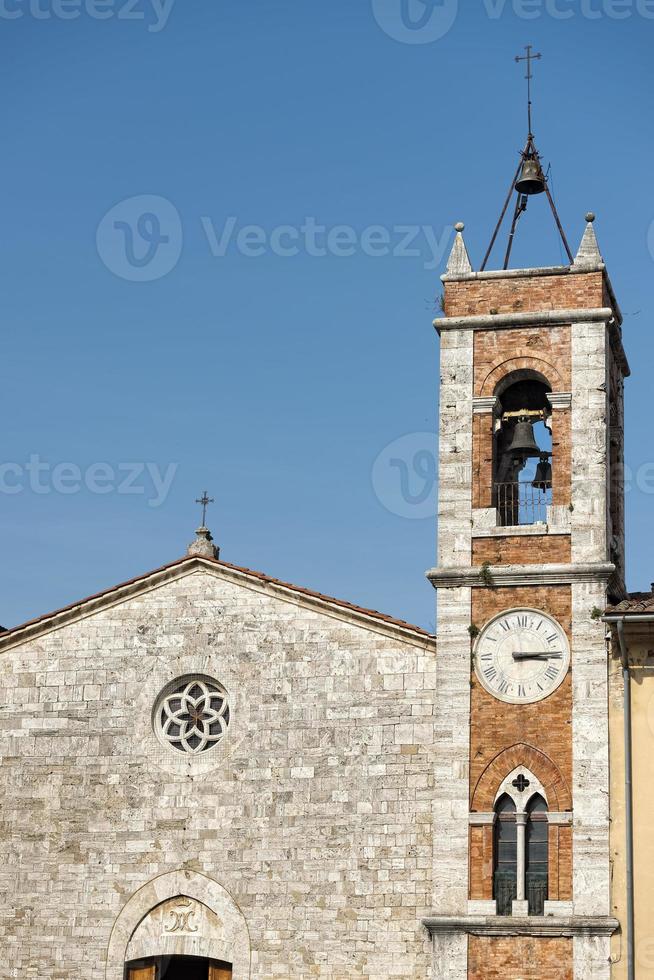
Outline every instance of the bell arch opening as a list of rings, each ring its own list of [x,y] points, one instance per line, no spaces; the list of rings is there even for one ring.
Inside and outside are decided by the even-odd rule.
[[[493,445],[493,500],[500,526],[516,526],[547,522],[547,509],[552,503],[553,472],[552,455],[551,407],[547,397],[553,390],[543,375],[534,370],[522,369],[503,378],[496,388],[497,401]]]

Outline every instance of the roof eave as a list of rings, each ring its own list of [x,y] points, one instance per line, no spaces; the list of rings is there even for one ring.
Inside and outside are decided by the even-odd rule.
[[[186,556],[150,572],[50,613],[14,627],[0,634],[0,653],[53,631],[158,588],[170,581],[181,578],[200,568],[223,575],[243,585],[285,600],[311,607],[318,611],[426,648],[435,648],[436,637],[421,628],[364,608],[274,579],[261,573],[207,557],[194,555]]]

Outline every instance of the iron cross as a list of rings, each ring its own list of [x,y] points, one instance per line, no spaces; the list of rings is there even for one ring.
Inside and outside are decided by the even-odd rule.
[[[202,527],[206,527],[206,514],[207,506],[215,502],[213,498],[209,498],[206,490],[204,490],[201,498],[197,498],[195,502],[202,506]]]
[[[526,45],[525,49],[527,53],[525,56],[515,56],[516,64],[526,60],[527,66],[527,73],[525,77],[528,83],[528,111],[529,133],[531,134],[532,130],[531,119],[531,109],[532,105],[531,96],[531,81],[533,77],[532,68],[532,61],[542,59],[542,53],[532,54],[532,45]]]

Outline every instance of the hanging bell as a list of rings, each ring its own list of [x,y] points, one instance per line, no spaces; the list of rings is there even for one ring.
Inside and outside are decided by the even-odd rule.
[[[513,456],[525,459],[541,455],[541,450],[537,444],[534,435],[532,423],[523,419],[515,424],[512,442],[507,451]]]
[[[519,193],[527,195],[536,195],[545,192],[545,179],[538,161],[535,157],[528,157],[524,161],[520,175],[514,187]]]
[[[532,485],[534,489],[545,491],[552,487],[552,466],[547,456],[542,456],[537,466],[534,480]]]

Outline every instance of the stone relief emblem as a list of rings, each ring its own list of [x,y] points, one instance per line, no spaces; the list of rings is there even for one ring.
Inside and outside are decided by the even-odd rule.
[[[179,902],[176,906],[166,911],[169,918],[168,922],[164,926],[164,934],[189,933],[198,933],[199,927],[192,921],[198,913],[196,903],[191,900],[185,900]]]
[[[191,677],[180,681],[160,697],[156,713],[156,723],[161,739],[181,752],[196,755],[210,749],[222,739],[229,725],[230,715],[227,693],[217,682],[205,678]]]

